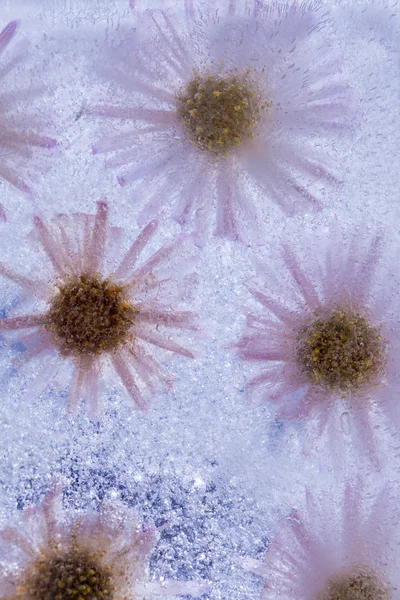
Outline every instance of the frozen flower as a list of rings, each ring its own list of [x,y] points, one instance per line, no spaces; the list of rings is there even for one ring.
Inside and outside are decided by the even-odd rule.
[[[320,188],[338,180],[329,152],[339,131],[341,135],[348,125],[349,89],[343,79],[340,63],[333,55],[334,42],[330,37],[328,21],[320,6],[306,3],[219,2],[217,11],[215,2],[208,0],[201,8],[193,3],[185,3],[184,13],[148,11],[139,17],[137,40],[130,38],[130,47],[123,46],[119,63],[108,66],[107,77],[114,81],[113,103],[90,107],[87,114],[105,117],[107,125],[119,118],[119,129],[113,128],[93,146],[93,153],[110,153],[105,166],[118,168],[120,185],[134,184],[147,191],[147,204],[141,216],[145,220],[164,203],[173,204],[174,217],[181,225],[193,220],[198,240],[202,240],[210,222],[216,222],[215,234],[235,240],[260,239],[259,225],[263,202],[275,201],[286,214],[322,209]],[[254,202],[255,190],[261,191],[259,209]]]
[[[27,162],[34,154],[34,148],[53,148],[56,144],[56,140],[38,133],[38,129],[43,126],[37,115],[32,115],[29,105],[34,97],[41,91],[38,87],[13,90],[7,90],[7,79],[23,59],[23,53],[13,53],[1,67],[0,74],[2,85],[2,91],[0,95],[0,120],[1,124],[0,131],[0,177],[7,181],[20,190],[29,194],[31,190],[24,174],[26,170]],[[18,21],[12,21],[0,32],[0,56],[7,52],[7,47],[16,34],[19,26]],[[22,101],[26,104],[29,111],[26,115],[21,106]]]
[[[247,385],[252,393],[259,388],[265,392],[265,398],[276,405],[279,417],[286,418],[315,420],[320,434],[334,422],[334,413],[341,415],[341,426],[348,435],[351,421],[363,448],[373,449],[379,435],[375,429],[377,415],[398,416],[394,391],[397,380],[400,349],[399,340],[399,318],[394,316],[391,306],[394,296],[392,285],[396,285],[396,279],[382,255],[382,241],[379,236],[369,240],[369,246],[364,248],[361,233],[349,239],[338,229],[334,235],[320,235],[313,231],[313,239],[305,241],[299,252],[288,245],[284,245],[280,263],[259,265],[266,289],[250,289],[251,293],[263,308],[262,313],[248,314],[246,331],[238,343],[239,356],[246,361],[256,361],[262,369]]]
[[[148,581],[148,564],[158,536],[154,527],[143,530],[139,527],[135,515],[116,501],[105,503],[99,513],[91,513],[62,508],[61,494],[53,492],[47,494],[41,506],[25,510],[18,526],[9,526],[0,531],[1,541],[0,560],[4,565],[0,573],[0,599],[5,600],[78,600],[135,600],[139,598],[163,597],[184,594],[201,595],[210,587],[206,582],[186,581]]]
[[[397,598],[400,583],[398,563],[399,523],[396,500],[384,489],[374,497],[367,496],[363,487],[358,484],[348,485],[342,497],[326,492],[317,500],[308,491],[306,505],[302,511],[294,510],[281,524],[276,539],[271,543],[265,562],[244,558],[244,567],[264,577],[264,588],[261,596],[262,600],[315,600],[391,600]]]
[[[15,331],[26,348],[21,361],[25,362],[38,357],[42,362],[42,369],[37,373],[34,385],[42,391],[60,367],[60,360],[73,364],[73,375],[69,395],[69,410],[74,413],[81,398],[87,399],[91,413],[101,412],[102,400],[98,387],[102,366],[107,360],[111,363],[130,396],[143,411],[147,405],[146,390],[153,390],[156,380],[170,381],[147,348],[155,346],[193,359],[193,354],[171,339],[162,331],[170,328],[192,330],[196,329],[194,312],[172,310],[170,302],[176,302],[179,280],[168,259],[181,243],[181,238],[165,245],[138,267],[139,256],[156,230],[157,224],[154,220],[146,226],[122,258],[118,258],[123,240],[121,229],[108,227],[108,204],[99,201],[96,215],[82,214],[58,215],[49,226],[38,216],[34,217],[35,233],[53,268],[46,266],[41,278],[17,274],[0,262],[0,274],[15,281],[46,307],[42,310],[1,320],[0,331]],[[110,271],[109,264],[114,260],[116,265],[114,270]],[[183,288],[187,282],[182,275]]]

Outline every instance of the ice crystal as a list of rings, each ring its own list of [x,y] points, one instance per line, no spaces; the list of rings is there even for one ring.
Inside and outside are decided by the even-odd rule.
[[[179,239],[164,246],[138,268],[136,263],[140,254],[156,230],[157,222],[149,223],[134,242],[114,271],[105,277],[101,275],[107,247],[107,236],[122,235],[108,226],[108,205],[99,201],[96,215],[59,215],[50,227],[37,215],[34,220],[36,231],[54,272],[52,286],[48,282],[48,275],[40,281],[16,274],[5,265],[0,263],[0,273],[14,281],[48,305],[44,312],[12,317],[0,321],[0,331],[28,331],[17,338],[27,347],[23,361],[58,354],[60,360],[74,358],[74,373],[69,394],[69,410],[74,413],[81,398],[86,397],[93,415],[102,410],[102,401],[98,391],[101,361],[107,357],[133,400],[143,410],[147,405],[146,391],[154,389],[154,380],[168,381],[157,362],[146,350],[147,343],[192,358],[192,353],[160,333],[158,328],[196,329],[194,313],[186,311],[172,311],[170,306],[159,301],[158,296],[165,282],[156,278],[156,271],[179,246]],[[44,377],[42,390],[50,380]]]
[[[132,35],[131,43],[135,49],[120,55],[120,62],[106,73],[122,90],[121,102],[88,107],[87,114],[121,120],[121,135],[106,136],[93,146],[94,153],[114,153],[106,162],[107,167],[123,167],[118,177],[120,185],[135,184],[142,178],[141,190],[149,185],[149,202],[142,214],[147,216],[179,193],[180,201],[174,208],[174,217],[182,224],[193,221],[199,244],[203,240],[209,223],[216,222],[215,234],[237,240],[260,239],[260,211],[253,201],[255,185],[262,192],[261,203],[275,201],[287,213],[321,209],[323,204],[318,192],[318,184],[338,183],[338,176],[330,164],[329,151],[336,130],[343,131],[348,127],[349,88],[332,53],[329,24],[312,5],[285,5],[282,10],[274,3],[260,11],[256,2],[253,9],[246,9],[238,3],[223,2],[219,7],[217,19],[212,17],[212,1],[198,7],[185,3],[185,12],[149,11],[145,17],[148,34],[142,44]],[[307,135],[314,140],[313,146],[307,142]]]

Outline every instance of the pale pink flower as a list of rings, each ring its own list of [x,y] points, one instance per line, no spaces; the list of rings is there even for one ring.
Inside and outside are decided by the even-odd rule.
[[[103,201],[98,203],[96,215],[83,214],[59,215],[48,225],[38,216],[34,217],[34,232],[51,265],[46,264],[45,272],[27,276],[18,274],[0,262],[0,274],[15,281],[35,299],[35,308],[39,301],[45,309],[0,320],[0,332],[15,332],[26,349],[21,359],[23,363],[36,359],[41,362],[29,394],[42,392],[60,369],[60,362],[71,364],[73,368],[68,404],[69,411],[75,413],[81,398],[86,400],[90,413],[95,415],[102,412],[103,400],[98,388],[102,370],[106,363],[111,363],[130,397],[142,411],[148,406],[148,394],[158,382],[171,383],[171,379],[162,369],[148,349],[156,347],[190,358],[195,355],[168,336],[168,329],[196,330],[195,313],[173,309],[177,300],[186,293],[190,277],[185,275],[184,262],[177,251],[182,249],[183,238],[179,238],[163,246],[139,266],[139,257],[156,230],[158,222],[152,221],[146,226],[124,255],[119,259],[123,242],[123,230],[108,226],[108,204]],[[179,278],[172,257],[177,254],[181,269]]]
[[[260,372],[248,382],[248,389],[251,394],[261,391],[265,399],[275,405],[278,417],[315,423],[319,436],[325,431],[342,429],[346,434],[353,433],[364,450],[379,447],[379,431],[376,426],[380,419],[399,420],[396,386],[399,377],[400,341],[400,327],[399,318],[394,311],[396,276],[390,269],[390,263],[382,248],[382,239],[378,236],[364,243],[362,234],[346,237],[341,230],[336,230],[333,235],[315,232],[296,246],[284,245],[279,260],[257,265],[258,274],[264,281],[263,287],[249,289],[262,310],[247,315],[247,329],[237,345],[240,357],[260,366]]]
[[[26,169],[29,160],[33,158],[36,153],[35,148],[49,149],[56,145],[56,140],[39,132],[43,125],[38,115],[35,115],[30,107],[33,98],[42,92],[42,86],[33,89],[27,86],[22,89],[14,90],[7,88],[7,78],[23,60],[23,53],[15,53],[9,55],[0,67],[0,77],[2,84],[2,90],[0,94],[0,177],[7,181],[23,192],[30,194],[31,188],[27,180]],[[19,21],[12,21],[0,32],[0,56],[7,52],[7,47],[16,34],[19,26]]]
[[[316,600],[394,600],[400,598],[399,554],[399,519],[397,501],[386,487],[373,496],[365,494],[365,488],[358,483],[347,485],[344,494],[326,492],[317,499],[308,491],[306,506],[300,510],[295,510],[280,523],[278,534],[271,544],[264,562],[249,558],[244,559],[243,566],[264,578],[264,588],[261,596],[262,600]]]
[[[117,501],[105,502],[98,513],[63,508],[61,495],[57,490],[47,494],[41,505],[27,509],[23,512],[18,525],[6,527],[0,531],[1,546],[0,551],[0,560],[3,566],[0,572],[0,599],[5,600],[65,600],[70,598],[128,600],[189,594],[200,595],[206,592],[210,587],[207,582],[195,581],[149,581],[149,559],[157,540],[157,533],[155,527],[141,528],[135,514]]]
[[[145,221],[164,204],[171,208],[176,220],[183,225],[192,222],[199,243],[203,242],[210,224],[215,224],[215,234],[235,240],[249,241],[262,239],[260,225],[265,204],[274,201],[287,214],[322,209],[321,188],[340,181],[329,150],[350,126],[350,91],[342,71],[342,63],[334,54],[335,43],[327,17],[319,4],[246,1],[215,2],[208,0],[202,3],[185,2],[183,11],[146,11],[138,16],[138,30],[121,49],[118,61],[103,60],[102,68],[111,84],[112,103],[89,107],[86,114],[104,117],[110,129],[93,147],[93,152],[109,154],[105,165],[119,170],[118,179],[122,186],[133,184],[146,194],[146,205],[140,218]]]

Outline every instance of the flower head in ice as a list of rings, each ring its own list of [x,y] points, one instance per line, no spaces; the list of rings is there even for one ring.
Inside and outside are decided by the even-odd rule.
[[[386,489],[372,499],[364,495],[365,488],[348,484],[342,498],[325,492],[320,501],[307,492],[307,505],[302,511],[295,510],[281,523],[277,537],[271,545],[264,563],[246,558],[243,566],[264,577],[264,587],[261,600],[274,600],[278,597],[282,600],[391,600],[398,597],[397,593],[399,582],[398,555],[398,516],[390,507],[392,499]]]
[[[52,492],[46,496],[41,506],[24,511],[19,526],[10,526],[0,531],[1,547],[0,560],[6,566],[0,572],[0,599],[5,600],[113,600],[130,600],[182,594],[200,595],[208,589],[208,584],[194,581],[176,581],[148,582],[148,565],[150,555],[156,543],[157,537],[155,528],[141,529],[134,514],[117,502],[105,503],[99,513],[84,513],[63,508],[60,494]]]
[[[0,133],[0,177],[25,193],[30,193],[31,190],[25,175],[27,160],[33,156],[34,148],[53,148],[56,144],[56,140],[38,133],[38,129],[42,126],[38,117],[30,114],[24,114],[22,107],[17,105],[22,102],[30,103],[33,96],[38,94],[38,88],[32,89],[28,87],[17,91],[8,91],[6,87],[8,78],[23,58],[23,53],[17,52],[6,58],[0,70],[0,75],[2,83],[2,91],[0,95],[0,118],[1,122]],[[17,21],[12,21],[0,32],[0,61],[3,54],[7,54],[7,48],[17,32],[19,24]]]
[[[92,106],[87,113],[107,118],[107,124],[120,122],[118,135],[114,129],[97,142],[92,150],[96,153],[113,153],[106,161],[106,166],[120,168],[119,181],[121,185],[136,184],[147,190],[148,200],[141,217],[145,219],[164,202],[174,202],[174,216],[182,225],[192,220],[200,242],[209,222],[216,222],[216,234],[233,239],[249,240],[257,234],[260,214],[254,204],[255,190],[262,191],[261,202],[275,201],[288,214],[322,207],[318,186],[337,181],[328,151],[333,137],[348,126],[349,89],[343,80],[339,63],[333,55],[328,22],[317,5],[304,3],[220,2],[216,12],[215,3],[209,0],[200,8],[186,1],[184,13],[149,11],[141,15],[137,42],[131,38],[131,46],[105,74],[115,82],[113,105]]]
[[[348,410],[356,416],[360,437],[368,443],[374,435],[374,412],[395,413],[396,408],[392,393],[397,375],[396,366],[400,349],[398,319],[394,321],[391,307],[395,278],[385,264],[385,278],[382,282],[382,241],[380,237],[372,239],[367,250],[363,247],[362,236],[345,239],[338,230],[335,237],[314,235],[297,254],[289,245],[284,245],[281,261],[274,265],[274,271],[267,265],[262,266],[265,290],[251,289],[252,295],[263,308],[263,314],[248,314],[247,329],[238,344],[239,354],[243,360],[257,362],[261,367],[261,372],[249,382],[249,390],[264,389],[266,398],[276,404],[279,416],[300,419],[311,417],[316,419],[321,433],[332,417],[332,411],[349,415]]]
[[[52,367],[57,371],[64,359],[73,364],[74,373],[69,395],[69,409],[74,412],[81,397],[85,397],[93,414],[103,405],[98,387],[102,363],[109,360],[132,398],[142,410],[147,406],[146,390],[151,390],[156,380],[170,381],[146,347],[155,346],[192,358],[192,353],[162,333],[162,328],[196,330],[194,313],[184,311],[174,311],[169,304],[177,287],[176,275],[167,260],[180,245],[179,239],[164,246],[140,266],[136,264],[142,251],[156,230],[157,224],[154,220],[146,226],[111,273],[105,268],[119,251],[122,240],[122,230],[108,226],[108,204],[99,201],[96,215],[78,214],[70,216],[60,215],[49,225],[37,216],[33,220],[40,244],[53,267],[38,280],[17,274],[0,262],[0,273],[16,282],[46,305],[45,310],[1,320],[0,331],[15,331],[26,348],[23,361],[38,358],[45,362],[43,371],[38,373],[36,384],[44,388],[54,374]]]

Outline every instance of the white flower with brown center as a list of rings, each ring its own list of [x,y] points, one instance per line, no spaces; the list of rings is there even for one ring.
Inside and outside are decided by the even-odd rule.
[[[93,147],[93,152],[109,154],[105,166],[119,169],[118,179],[121,185],[133,184],[144,191],[148,201],[140,217],[144,221],[166,204],[178,222],[184,224],[191,222],[199,244],[203,242],[210,224],[215,225],[215,235],[248,242],[262,239],[260,225],[266,204],[275,201],[287,215],[323,208],[321,188],[340,182],[330,151],[345,131],[351,129],[350,92],[341,65],[333,50],[335,44],[327,15],[312,3],[219,2],[217,11],[214,1],[208,0],[202,3],[185,2],[183,11],[146,11],[138,16],[138,28],[121,43],[113,63],[109,54],[100,64],[113,95],[111,102],[87,108],[86,114],[101,117],[107,131]]]
[[[175,309],[174,302],[179,301],[179,280],[185,294],[187,277],[176,278],[176,265],[169,266],[169,258],[182,250],[180,238],[167,244],[138,266],[139,256],[157,228],[155,220],[146,226],[121,259],[116,260],[123,240],[122,229],[108,227],[108,204],[99,201],[97,214],[58,215],[49,226],[38,215],[34,219],[35,231],[51,265],[39,279],[18,274],[0,262],[0,274],[13,280],[27,291],[38,301],[45,304],[45,310],[0,320],[0,331],[14,332],[26,348],[21,361],[39,360],[40,366],[33,385],[36,394],[44,389],[58,370],[62,360],[72,364],[74,371],[70,388],[68,405],[70,412],[75,413],[80,399],[86,399],[90,413],[96,417],[103,411],[103,400],[98,388],[102,370],[107,362],[111,363],[130,396],[141,410],[146,409],[148,402],[148,393],[154,390],[157,380],[169,384],[170,380],[147,348],[156,347],[190,358],[195,355],[165,334],[169,329],[182,330],[196,330],[195,313]],[[110,272],[108,266],[113,260],[116,268]]]
[[[63,508],[60,492],[47,493],[42,505],[24,511],[18,526],[9,526],[0,531],[1,548],[0,595],[1,600],[138,600],[138,598],[169,597],[182,594],[201,595],[209,589],[209,583],[198,581],[149,581],[149,559],[157,540],[156,528],[141,529],[133,513],[118,502],[105,503],[99,513],[81,512]]]
[[[312,235],[301,238],[298,244],[285,244],[279,257],[257,264],[257,285],[249,289],[260,308],[247,314],[247,327],[237,346],[240,358],[254,364],[256,372],[247,384],[250,394],[260,394],[275,406],[278,418],[295,420],[314,425],[318,437],[327,434],[329,447],[334,440],[341,444],[341,432],[351,436],[356,448],[376,461],[381,445],[380,425],[394,423],[398,426],[400,416],[394,392],[398,378],[400,323],[393,313],[396,300],[396,275],[388,266],[381,236],[363,238],[362,234],[349,236],[338,228],[331,235],[313,230]]]
[[[305,507],[294,511],[281,521],[276,538],[272,541],[264,562],[247,557],[241,562],[244,567],[263,577],[264,585],[261,600],[351,600],[397,600],[400,583],[398,565],[398,549],[399,537],[397,501],[386,487],[374,495],[366,493],[365,487],[357,481],[347,485],[343,495],[326,491],[317,498],[307,491]]]

